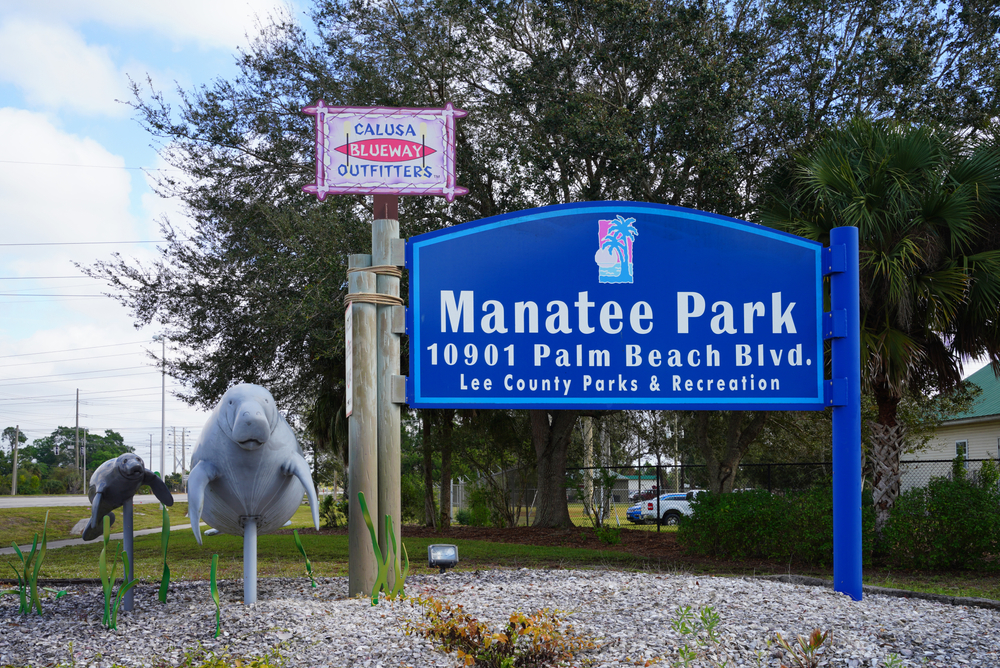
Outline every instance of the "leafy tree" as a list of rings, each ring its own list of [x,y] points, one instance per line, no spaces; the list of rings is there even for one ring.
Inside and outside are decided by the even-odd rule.
[[[632,199],[688,206],[740,217],[752,212],[769,170],[782,164],[783,156],[859,110],[879,116],[938,121],[978,131],[997,113],[997,11],[992,4],[954,0],[734,0],[511,2],[507,0],[403,0],[399,2],[315,0],[312,33],[288,18],[274,18],[240,57],[238,76],[180,94],[175,108],[157,90],[136,84],[134,106],[140,122],[161,142],[161,155],[183,175],[165,172],[158,191],[184,201],[192,220],[191,230],[163,221],[166,244],[159,260],[147,266],[119,257],[91,267],[141,324],[158,321],[178,349],[166,369],[187,388],[182,398],[208,408],[236,381],[264,383],[294,418],[308,413],[317,442],[330,444],[344,389],[342,309],[347,254],[367,250],[370,209],[363,197],[335,197],[320,204],[299,190],[312,179],[312,126],[299,110],[316,99],[343,105],[440,106],[449,101],[471,112],[458,126],[458,181],[471,191],[451,205],[434,198],[405,198],[400,211],[402,236],[528,207],[585,200]],[[530,416],[539,480],[539,525],[569,524],[562,473],[577,414],[539,411]]]
[[[765,223],[827,244],[832,227],[851,225],[860,229],[862,364],[865,388],[873,396],[878,415],[871,425],[874,498],[878,528],[883,526],[899,490],[899,457],[906,446],[905,427],[898,419],[900,403],[909,390],[915,395],[952,388],[960,381],[963,359],[987,356],[1000,372],[1000,243],[996,233],[1000,199],[1000,152],[992,146],[931,128],[857,118],[842,130],[830,133],[813,151],[803,154],[763,216]]]

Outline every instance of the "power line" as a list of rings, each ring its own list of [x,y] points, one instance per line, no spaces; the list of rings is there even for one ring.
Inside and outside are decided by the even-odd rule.
[[[86,276],[25,276],[21,277],[0,277],[0,280],[43,280],[66,279],[82,279],[84,278],[89,279],[92,277]]]
[[[101,359],[113,357],[136,355],[142,354],[141,350],[135,352],[119,353],[108,355],[92,356],[81,358],[68,358],[52,360],[43,360],[28,362],[22,362],[11,364],[0,364],[0,368],[6,368],[18,366],[22,366],[40,364],[51,364],[78,361],[87,361],[97,359]]]
[[[98,294],[33,294],[11,293],[0,293],[0,296],[5,297],[37,297],[60,298],[70,297],[77,298],[87,298],[108,297],[108,295]]]
[[[53,395],[37,395],[29,397],[16,397],[4,398],[0,397],[0,401],[23,401],[41,399],[46,399],[64,397],[69,397],[69,400],[73,400],[73,393],[61,393]],[[161,387],[159,385],[150,387],[119,389],[117,390],[93,391],[87,391],[87,396],[98,394],[125,393],[132,393],[144,390],[161,390]],[[173,390],[182,389],[181,385],[176,385],[167,389]]]
[[[133,167],[117,165],[90,165],[74,163],[59,163],[28,161],[0,160],[1,164],[10,164],[44,166],[55,166],[84,168],[117,169],[141,171],[183,171],[176,168]]]
[[[0,246],[6,247],[25,246],[47,246],[104,245],[127,244],[165,243],[167,240],[137,240],[133,241],[101,241],[79,242],[35,242],[13,243],[0,243]]]
[[[151,341],[145,340],[137,341],[86,347],[66,349],[40,352],[28,353],[0,356],[0,359],[15,357],[52,354],[56,353],[69,352],[83,350],[88,350],[111,347],[144,343],[148,343]]]
[[[145,365],[135,366],[106,369],[100,369],[87,371],[53,374],[49,374],[26,377],[0,378],[0,383],[4,383],[16,380],[26,380],[44,378],[54,378],[92,373],[99,373],[115,371],[130,370],[141,368],[147,368],[155,370],[155,367],[148,367]]]
[[[19,383],[8,383],[4,381],[0,381],[0,387],[17,386],[17,385],[62,383],[71,382],[70,380],[61,378],[52,380],[42,380]],[[101,376],[84,379],[81,380],[97,380],[128,377],[142,375],[154,372],[159,373],[159,369],[151,366],[148,371],[129,374],[121,374],[106,376]],[[92,373],[102,373],[99,371],[93,371]]]

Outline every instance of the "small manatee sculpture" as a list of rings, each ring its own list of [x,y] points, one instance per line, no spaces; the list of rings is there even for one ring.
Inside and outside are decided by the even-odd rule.
[[[114,523],[113,509],[120,507],[137,492],[140,486],[148,484],[160,502],[167,506],[173,505],[173,497],[164,483],[151,471],[145,468],[143,460],[135,453],[125,453],[114,459],[105,461],[93,473],[90,480],[88,495],[92,505],[92,516],[82,535],[83,540],[88,541],[101,536],[103,532],[103,516],[110,516],[110,523]]]
[[[245,518],[256,517],[256,533],[268,533],[283,526],[301,504],[303,493],[307,493],[315,528],[319,528],[318,502],[309,467],[290,427],[278,411],[272,396],[264,387],[241,383],[229,389],[210,416],[193,451],[187,486],[191,526],[198,543],[202,542],[199,524],[202,519],[222,533],[243,536]]]

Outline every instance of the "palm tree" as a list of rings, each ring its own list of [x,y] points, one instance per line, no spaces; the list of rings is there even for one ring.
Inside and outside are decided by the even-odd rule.
[[[899,458],[905,443],[905,429],[897,420],[897,408],[905,392],[943,391],[960,381],[963,360],[987,356],[1000,374],[1000,245],[996,233],[1000,196],[1000,153],[995,147],[974,144],[962,136],[890,122],[859,119],[832,133],[812,151],[798,158],[788,177],[760,214],[764,224],[828,244],[831,228],[849,225],[859,227],[860,263],[862,373],[865,390],[873,395],[878,411],[877,421],[870,426],[877,529],[882,527],[899,492]]]
[[[621,266],[621,270],[618,282],[631,283],[632,279],[631,269],[627,246],[628,241],[638,236],[638,232],[634,226],[635,218],[624,218],[619,215],[613,220],[602,243],[602,248],[612,254],[617,254]]]

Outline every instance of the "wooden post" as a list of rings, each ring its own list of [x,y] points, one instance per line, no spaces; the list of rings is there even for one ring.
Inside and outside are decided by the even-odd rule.
[[[401,550],[400,429],[400,406],[392,400],[394,378],[399,377],[400,361],[399,327],[394,327],[394,314],[402,320],[402,305],[378,304],[377,309],[377,389],[378,515],[371,517],[377,528],[379,543],[383,556],[392,552],[392,542],[386,534],[384,517],[388,515],[392,518],[396,549]],[[393,195],[374,195],[374,218],[372,232],[372,264],[377,267],[400,266],[405,262],[399,249],[398,197]],[[399,298],[400,279],[394,275],[379,273],[376,280],[378,294]],[[391,567],[388,574],[388,586],[394,586],[394,573]]]
[[[349,419],[349,596],[370,595],[377,576],[377,570],[374,552],[358,499],[358,492],[363,492],[374,523],[379,516],[377,472],[376,371],[376,310],[375,303],[352,302],[353,411]],[[355,271],[348,274],[349,294],[372,294],[376,292],[375,274],[369,271]],[[371,255],[356,254],[349,257],[349,268],[371,267]]]

